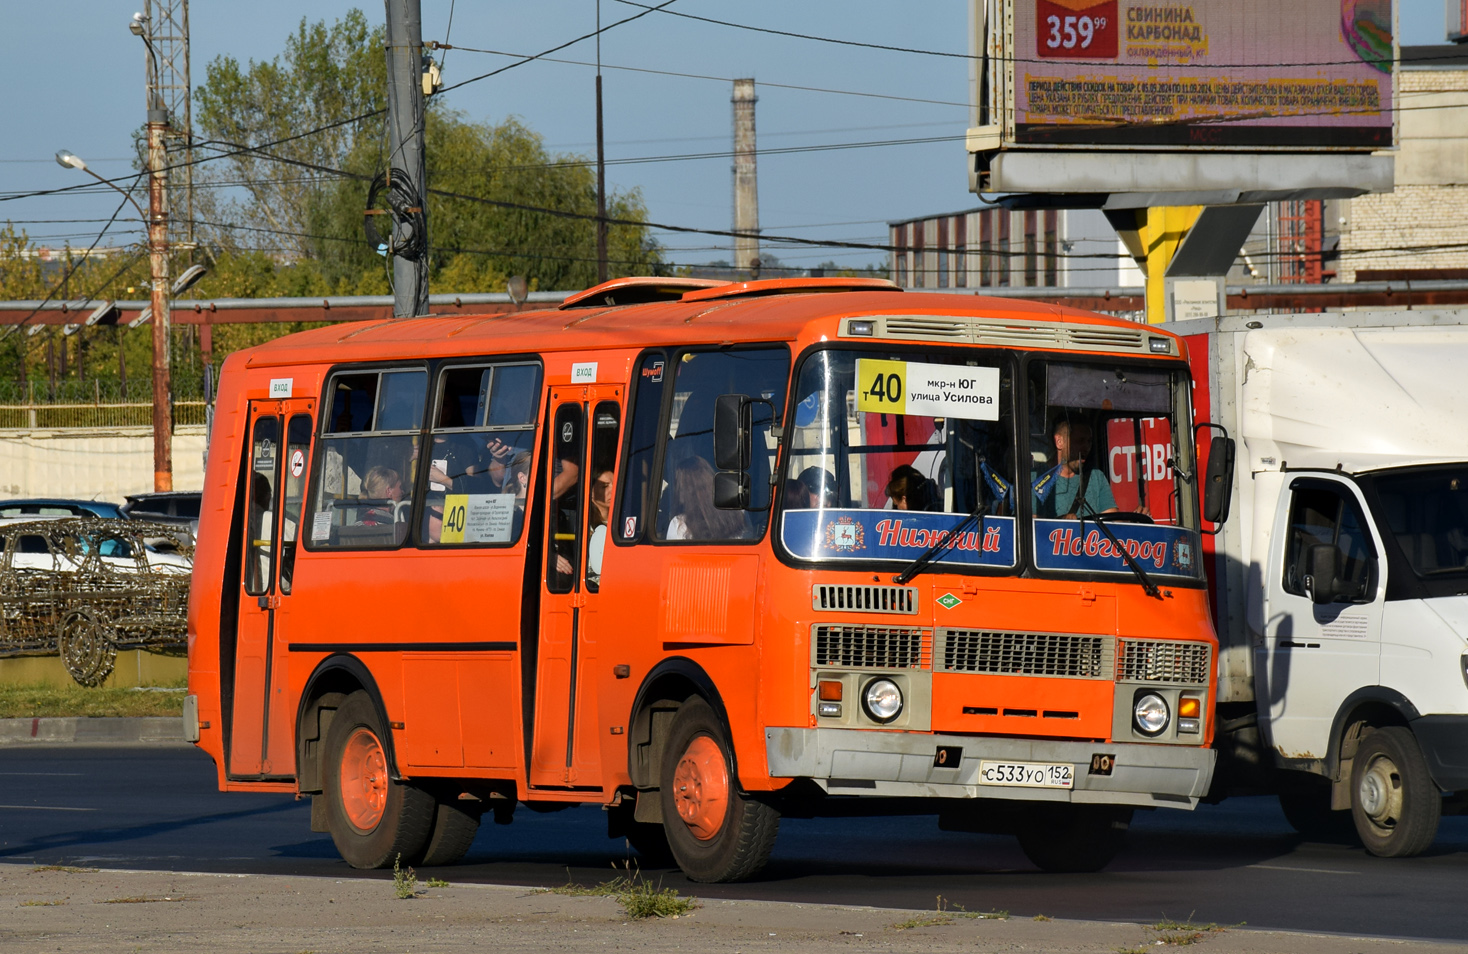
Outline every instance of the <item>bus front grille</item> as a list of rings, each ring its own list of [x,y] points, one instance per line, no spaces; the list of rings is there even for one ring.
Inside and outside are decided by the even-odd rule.
[[[1122,640],[1116,671],[1116,680],[1127,682],[1154,682],[1185,685],[1209,685],[1212,681],[1211,648],[1204,642]]]
[[[922,630],[893,627],[817,625],[812,629],[813,661],[815,666],[871,669],[924,669],[931,667],[931,632]]]
[[[1107,679],[1111,678],[1114,639],[1106,636],[1053,633],[1025,633],[959,630],[940,630],[938,659],[935,668],[939,671],[984,673],[988,674]]]
[[[813,609],[820,611],[831,611],[911,615],[917,615],[916,588],[910,587],[863,584],[847,584],[843,585],[816,585],[813,589]]]

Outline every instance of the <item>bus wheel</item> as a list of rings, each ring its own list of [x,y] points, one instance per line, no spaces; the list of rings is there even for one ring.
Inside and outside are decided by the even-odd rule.
[[[1409,729],[1394,726],[1376,729],[1363,739],[1353,759],[1351,812],[1360,838],[1369,852],[1380,857],[1411,857],[1426,851],[1435,838],[1441,814],[1441,794],[1431,778],[1419,747]]]
[[[1043,871],[1055,873],[1096,872],[1107,866],[1123,848],[1132,813],[1132,809],[1106,806],[1059,804],[1034,805],[1025,812],[1018,835],[1019,844],[1030,861]]]
[[[431,831],[421,857],[415,859],[412,863],[424,866],[443,866],[456,864],[467,852],[474,840],[480,825],[480,812],[466,810],[457,799],[437,800]]]
[[[410,784],[391,779],[383,732],[369,694],[358,690],[347,697],[330,723],[324,755],[323,787],[327,802],[328,828],[341,855],[353,867],[367,869],[387,867],[401,856],[407,860],[418,854],[426,846],[434,820],[435,802],[431,795]]]
[[[742,796],[731,768],[730,743],[719,719],[705,701],[696,697],[684,703],[675,716],[665,748],[665,760],[659,780],[665,835],[674,860],[690,879],[698,882],[728,882],[749,879],[767,863],[778,831],[779,815],[771,806]]]

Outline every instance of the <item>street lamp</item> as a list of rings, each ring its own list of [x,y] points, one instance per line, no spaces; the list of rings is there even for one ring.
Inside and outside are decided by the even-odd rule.
[[[83,159],[69,151],[63,149],[58,151],[55,155],[56,160],[62,167],[80,170],[84,172],[123,195],[135,208],[143,222],[147,222],[148,217],[141,207],[127,190],[123,190],[112,181],[101,176],[89,168]]]

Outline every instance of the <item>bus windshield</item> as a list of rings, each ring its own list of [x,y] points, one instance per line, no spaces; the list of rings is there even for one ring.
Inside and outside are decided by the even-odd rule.
[[[1015,355],[1004,351],[912,350],[881,352],[831,349],[809,354],[800,370],[781,494],[781,543],[796,558],[828,562],[911,561],[936,544],[938,565],[1014,573],[1027,561],[1038,571],[1134,574],[1133,563],[1152,575],[1198,577],[1197,544],[1185,374],[1139,363],[1095,363],[1032,357],[1021,372]],[[1015,409],[1023,401],[1023,421]]]

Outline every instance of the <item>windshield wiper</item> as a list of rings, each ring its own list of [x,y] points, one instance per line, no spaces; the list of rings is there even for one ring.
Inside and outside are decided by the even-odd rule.
[[[956,528],[930,546],[901,573],[893,577],[893,583],[900,585],[904,584],[921,572],[931,563],[938,553],[953,547],[973,523],[982,519],[988,509],[988,501],[983,501]]]
[[[1125,563],[1140,581],[1147,596],[1162,599],[1161,591],[1131,554],[1126,549],[1102,517],[1087,500],[1082,499],[1081,504],[1088,510],[1102,532],[1121,555]],[[1077,511],[1077,517],[1081,524],[1083,533],[1084,517]]]

